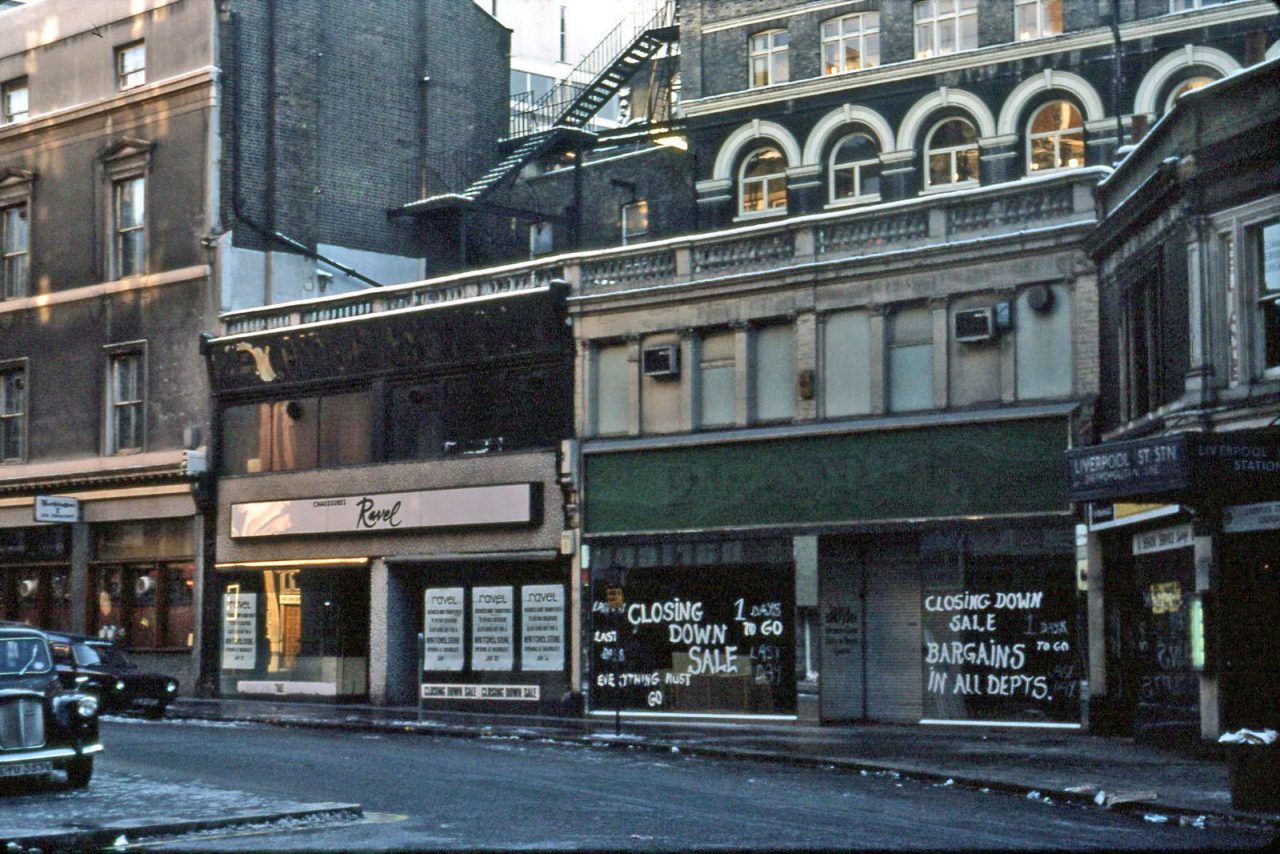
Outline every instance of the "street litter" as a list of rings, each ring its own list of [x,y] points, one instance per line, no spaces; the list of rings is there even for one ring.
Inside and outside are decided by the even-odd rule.
[[[1026,795],[1027,799],[1036,800],[1040,799],[1041,793],[1037,790],[1032,790]]]
[[[1110,809],[1122,804],[1129,803],[1156,801],[1159,797],[1155,791],[1139,791],[1107,793],[1100,791],[1095,798],[1095,803]]]
[[[1156,823],[1164,823],[1168,821],[1168,816],[1160,814],[1145,814],[1144,819],[1149,822]]]
[[[1262,745],[1271,745],[1277,740],[1277,731],[1272,729],[1254,730],[1243,728],[1234,732],[1222,734],[1219,738],[1219,743]]]
[[[1089,795],[1100,791],[1101,787],[1096,784],[1083,784],[1066,788],[1065,791],[1071,793]]]
[[[1206,826],[1206,815],[1190,816],[1184,815],[1179,818],[1179,826],[1189,826],[1204,829]]]

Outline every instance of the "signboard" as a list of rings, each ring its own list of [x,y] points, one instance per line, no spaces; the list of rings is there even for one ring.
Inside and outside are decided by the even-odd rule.
[[[1280,529],[1280,502],[1267,502],[1257,504],[1241,505],[1225,508],[1223,514],[1223,531],[1229,533],[1239,533]]]
[[[78,499],[66,497],[48,496],[36,496],[33,504],[34,521],[44,523],[72,523],[81,521],[81,505]]]
[[[472,645],[472,671],[508,671],[512,669],[514,656],[514,588],[510,586],[472,588],[471,615]]]
[[[427,490],[410,492],[240,503],[232,505],[231,536],[237,538],[316,534],[381,532],[429,528],[450,528],[492,525],[536,525],[540,520],[540,485],[532,483]]]
[[[540,687],[536,685],[443,684],[433,684],[425,683],[420,686],[421,698],[425,700],[493,700],[538,701],[540,697]]]
[[[521,669],[525,671],[563,671],[565,659],[564,629],[565,619],[564,585],[546,585],[526,585],[521,588],[522,601],[521,634]]]
[[[256,594],[250,593],[226,592],[223,596],[223,625],[221,667],[226,670],[250,670],[254,668],[256,659]]]
[[[592,579],[591,692],[593,709],[681,713],[794,714],[796,709],[794,631],[794,574],[780,571],[776,566],[738,565],[730,567],[667,567],[599,570]]]
[[[463,634],[464,604],[464,588],[460,587],[428,588],[424,594],[424,669],[430,671],[462,671],[464,664]]]
[[[1081,677],[1080,656],[1075,643],[1075,586],[1070,564],[1064,561],[1061,570],[1020,564],[1015,567],[985,567],[966,570],[942,569],[927,575],[922,603],[924,711],[929,722],[954,721],[1004,723],[1078,724],[1080,719],[1079,686]]]
[[[1132,543],[1132,552],[1135,556],[1193,546],[1193,530],[1191,524],[1183,524],[1156,530],[1143,532],[1134,535]]]

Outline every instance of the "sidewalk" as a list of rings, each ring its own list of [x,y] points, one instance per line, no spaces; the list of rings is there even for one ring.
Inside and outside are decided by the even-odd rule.
[[[895,772],[915,778],[1018,793],[1170,815],[1209,816],[1280,826],[1280,813],[1255,813],[1232,810],[1228,770],[1223,760],[1201,758],[1137,744],[1129,739],[1050,730],[868,724],[820,727],[808,722],[780,725],[622,718],[620,736],[615,736],[613,717],[557,718],[425,710],[419,723],[416,708],[181,698],[170,708],[170,717],[247,721],[365,731],[412,731],[459,737],[512,736],[533,739],[554,739],[601,746],[618,744],[716,757],[835,767],[872,772]]]

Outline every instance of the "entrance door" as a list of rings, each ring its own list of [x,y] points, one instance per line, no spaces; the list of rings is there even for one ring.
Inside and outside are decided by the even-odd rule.
[[[1229,731],[1241,728],[1280,728],[1280,663],[1277,659],[1280,640],[1280,531],[1260,532],[1224,536],[1223,567],[1218,603],[1221,629],[1220,640],[1223,701],[1223,729]]]
[[[819,609],[821,641],[819,715],[823,722],[855,720],[865,718],[864,675],[865,671],[862,592],[864,575],[862,561],[853,548],[844,541],[836,541],[832,547],[821,552]]]

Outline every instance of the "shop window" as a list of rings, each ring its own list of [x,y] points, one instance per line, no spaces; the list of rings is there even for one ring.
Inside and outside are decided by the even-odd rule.
[[[1018,41],[1026,41],[1060,35],[1063,31],[1063,21],[1062,0],[1017,0],[1015,7],[1015,24]]]
[[[880,62],[880,24],[878,11],[843,16],[823,22],[821,32],[822,40],[823,72],[826,76],[879,66]]]
[[[906,308],[895,311],[889,316],[887,325],[888,373],[888,407],[893,413],[933,408],[933,312],[926,308]]]
[[[926,188],[940,187],[951,188],[977,184],[979,172],[979,153],[976,129],[966,119],[954,118],[943,121],[932,129],[926,142]]]
[[[870,318],[866,310],[847,310],[830,313],[824,320],[822,343],[822,394],[824,415],[832,417],[870,414],[871,410],[870,347]]]
[[[729,331],[704,334],[700,340],[697,389],[698,405],[698,425],[702,427],[716,427],[733,425],[736,419],[736,399],[735,334]]]
[[[1249,227],[1245,233],[1247,250],[1251,256],[1251,264],[1257,297],[1257,326],[1259,331],[1261,366],[1266,374],[1280,373],[1280,219]]]
[[[0,462],[20,462],[26,459],[26,413],[27,409],[26,380],[27,375],[25,360],[0,363]]]
[[[789,59],[788,55],[789,35],[785,29],[778,29],[753,34],[749,40],[750,86],[756,88],[788,82],[789,78]]]
[[[754,408],[754,421],[790,420],[795,415],[795,351],[794,328],[791,324],[776,324],[753,329],[752,340],[753,350],[751,364],[752,397]]]
[[[45,597],[47,586],[44,582],[44,573],[38,568],[19,570],[16,597],[16,620],[27,625],[40,626],[44,623],[44,609],[42,601]]]
[[[121,278],[144,273],[146,264],[145,200],[146,196],[145,177],[134,176],[112,182],[111,255],[111,278]]]
[[[914,9],[916,58],[922,59],[978,48],[977,0],[923,0],[915,3]]]
[[[649,229],[649,209],[647,200],[640,199],[621,206],[621,228],[623,245],[628,245],[639,241],[648,235]]]
[[[868,133],[855,132],[841,139],[832,150],[830,165],[830,201],[834,203],[864,201],[877,201],[880,197],[880,175],[881,169],[879,146]]]
[[[116,641],[131,649],[189,648],[193,641],[193,618],[194,567],[190,562],[176,563],[154,563],[99,566],[95,571],[95,620],[99,636]]]
[[[245,474],[269,471],[283,471],[363,464],[372,460],[370,436],[372,416],[368,391],[314,397],[300,397],[288,400],[228,407],[222,414],[225,472],[229,474]]]
[[[782,153],[774,147],[764,147],[753,152],[744,160],[739,177],[739,214],[745,216],[772,213],[785,213],[787,205],[787,191],[786,162]]]
[[[115,454],[141,451],[144,445],[144,401],[145,377],[144,350],[130,345],[124,348],[112,348],[108,356],[107,399],[107,454]]]
[[[320,467],[328,467],[363,464],[370,461],[370,445],[371,417],[369,395],[364,392],[324,396],[319,403],[318,451]]]
[[[4,82],[0,89],[0,124],[10,124],[26,120],[29,115],[29,88],[27,78],[23,77]]]
[[[28,289],[30,236],[29,219],[29,206],[25,203],[0,208],[0,299],[11,299],[28,295]]]
[[[593,348],[591,416],[595,435],[610,435],[625,434],[629,428],[629,408],[631,364],[628,359],[628,347],[624,344],[612,344]]]
[[[1028,128],[1028,172],[1034,172],[1079,167],[1085,165],[1085,146],[1083,120],[1079,111],[1071,102],[1060,100],[1044,105],[1034,115]]]
[[[145,43],[141,40],[117,48],[115,52],[116,80],[118,89],[122,91],[142,85],[146,82],[146,60]]]

